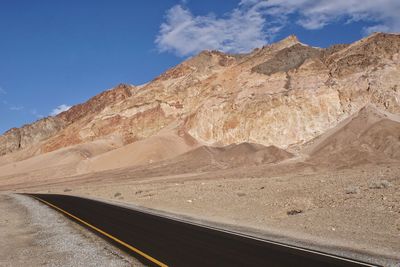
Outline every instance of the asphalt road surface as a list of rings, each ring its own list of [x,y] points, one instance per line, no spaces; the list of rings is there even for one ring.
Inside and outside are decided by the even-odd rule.
[[[205,266],[301,266],[377,266],[374,265],[319,252],[265,240],[240,234],[176,220],[98,201],[72,196],[49,194],[30,194],[30,195],[60,212],[69,218],[79,223],[110,242],[128,252],[148,266],[182,266],[186,267]]]

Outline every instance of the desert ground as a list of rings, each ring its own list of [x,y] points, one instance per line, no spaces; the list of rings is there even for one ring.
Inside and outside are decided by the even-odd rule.
[[[41,205],[37,201],[25,196],[19,195],[10,195],[0,194],[0,209],[2,216],[0,220],[0,266],[98,266],[111,266],[115,267],[130,266],[142,266],[142,264],[131,257],[116,249],[105,241],[74,223],[67,220],[60,214],[45,206]]]
[[[400,120],[398,67],[400,60],[398,35],[374,34],[350,45],[338,46],[323,50],[303,45],[293,36],[240,57],[215,52],[202,52],[141,87],[122,85],[101,94],[54,117],[50,117],[18,129],[12,129],[0,137],[0,187],[2,208],[23,225],[24,215],[12,208],[14,193],[54,193],[84,196],[154,211],[272,239],[390,266],[396,266],[400,260]],[[2,227],[15,231],[6,221]]]
[[[2,188],[3,193],[28,192],[70,194],[115,201],[144,208],[148,208],[211,223],[222,223],[232,228],[242,227],[241,231],[249,231],[261,236],[265,236],[328,251],[334,250],[338,253],[350,253],[356,258],[363,258],[363,254],[372,256],[379,260],[389,259],[399,260],[400,242],[400,163],[394,159],[390,160],[379,150],[366,150],[355,142],[376,137],[374,143],[379,143],[380,136],[374,133],[389,122],[397,126],[397,118],[389,118],[372,108],[367,108],[326,134],[301,147],[308,155],[295,152],[300,148],[293,148],[292,153],[276,148],[246,143],[224,147],[213,147],[201,146],[174,158],[125,168],[113,169],[95,173],[90,172],[62,177],[48,177],[48,170],[43,169],[2,178]],[[62,154],[52,160],[59,163],[66,159],[66,164],[59,170],[72,166],[67,155]],[[384,152],[398,154],[398,150],[391,150],[398,142],[389,145],[387,135],[384,139],[386,146]],[[360,149],[352,149],[351,158],[345,159],[350,153],[340,154],[351,147],[351,143]],[[362,137],[350,135],[361,128],[365,128]],[[386,131],[394,130],[396,134],[398,129],[385,126]],[[30,175],[42,178],[31,180]],[[336,145],[327,147],[326,143]]]
[[[234,229],[240,227],[257,235],[282,239],[287,242],[329,251],[352,253],[357,257],[363,259],[362,253],[378,258],[399,259],[400,245],[398,241],[400,233],[400,196],[399,192],[400,182],[400,166],[396,164],[386,164],[378,165],[372,164],[337,171],[323,170],[316,173],[307,169],[296,174],[286,173],[265,175],[265,171],[260,168],[243,168],[206,173],[191,173],[183,175],[175,175],[152,177],[135,177],[115,171],[62,181],[44,186],[16,190],[20,192],[36,192],[70,194],[98,198],[167,212],[180,216],[185,216],[210,223],[223,223]]]

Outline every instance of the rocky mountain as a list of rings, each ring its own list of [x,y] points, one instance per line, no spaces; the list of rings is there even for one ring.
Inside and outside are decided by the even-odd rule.
[[[247,142],[287,149],[299,147],[327,131],[367,105],[372,105],[384,112],[400,114],[400,35],[394,34],[377,33],[348,45],[335,45],[326,49],[313,47],[301,43],[294,35],[279,42],[259,48],[247,54],[227,54],[216,51],[205,51],[185,61],[143,86],[119,85],[94,97],[85,103],[77,105],[54,117],[49,117],[19,128],[11,129],[0,137],[0,155],[18,160],[76,145],[104,140],[115,149],[152,137],[162,136],[167,132],[175,136],[184,149],[178,150],[179,154],[201,145],[222,146]]]
[[[56,116],[43,119],[29,125],[12,129],[0,136],[0,190],[7,199],[15,193],[36,193],[67,194],[119,202],[175,217],[232,226],[235,230],[246,231],[287,243],[333,254],[339,254],[379,266],[394,266],[400,259],[400,125],[400,34],[376,33],[351,44],[341,44],[326,48],[317,48],[301,43],[294,35],[246,54],[227,54],[216,51],[204,51],[167,71],[146,84],[138,86],[120,84]],[[372,262],[373,257],[393,259],[392,265],[385,261]]]

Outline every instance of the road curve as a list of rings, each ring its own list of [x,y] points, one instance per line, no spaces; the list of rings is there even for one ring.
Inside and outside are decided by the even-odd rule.
[[[182,266],[186,267],[205,266],[301,266],[378,266],[337,256],[265,240],[230,232],[184,222],[94,200],[73,196],[50,194],[27,194],[30,196],[55,209],[71,219],[86,227],[95,233],[128,252],[148,266]]]

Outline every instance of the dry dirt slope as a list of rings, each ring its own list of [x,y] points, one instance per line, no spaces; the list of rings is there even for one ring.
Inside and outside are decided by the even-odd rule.
[[[300,161],[308,157],[305,164],[312,165],[316,168],[320,165],[344,166],[359,163],[392,161],[398,159],[397,126],[395,116],[399,111],[400,35],[377,33],[352,44],[335,46],[327,49],[319,49],[302,44],[293,36],[245,55],[229,55],[214,51],[201,53],[175,67],[143,86],[120,85],[97,96],[61,114],[18,129],[12,129],[0,138],[0,173],[3,185],[24,184],[27,179],[33,182],[115,169],[151,164],[151,168],[176,173],[198,170],[212,170],[269,163],[279,170],[275,165],[282,160]],[[255,146],[268,147],[266,150]]]
[[[229,55],[214,51],[205,51],[175,67],[143,86],[120,85],[99,95],[67,112],[18,129],[13,129],[0,137],[0,190],[9,190],[69,193],[110,198],[237,225],[243,225],[309,240],[316,244],[332,245],[398,259],[400,249],[398,239],[400,228],[400,171],[399,152],[400,132],[398,116],[400,112],[400,35],[377,33],[352,44],[320,49],[301,44],[294,36],[243,55]]]
[[[169,70],[150,82],[141,86],[121,85],[97,95],[85,103],[75,106],[66,112],[17,129],[12,129],[0,137],[0,163],[18,161],[34,156],[74,145],[101,140],[109,140],[117,148],[160,134],[167,129],[179,136],[190,136],[201,145],[226,145],[245,142],[261,144],[267,146],[273,145],[284,149],[288,147],[305,143],[325,132],[369,103],[375,105],[379,110],[400,114],[399,95],[400,35],[377,33],[349,45],[340,45],[325,49],[315,48],[302,44],[293,36],[243,55],[231,55],[213,51],[205,51]]]
[[[332,129],[328,132],[318,137],[309,144],[303,151],[309,155],[309,161],[318,164],[347,165],[349,166],[357,164],[369,163],[396,162],[400,161],[400,116],[381,112],[371,105],[368,105],[342,123],[342,124]]]

